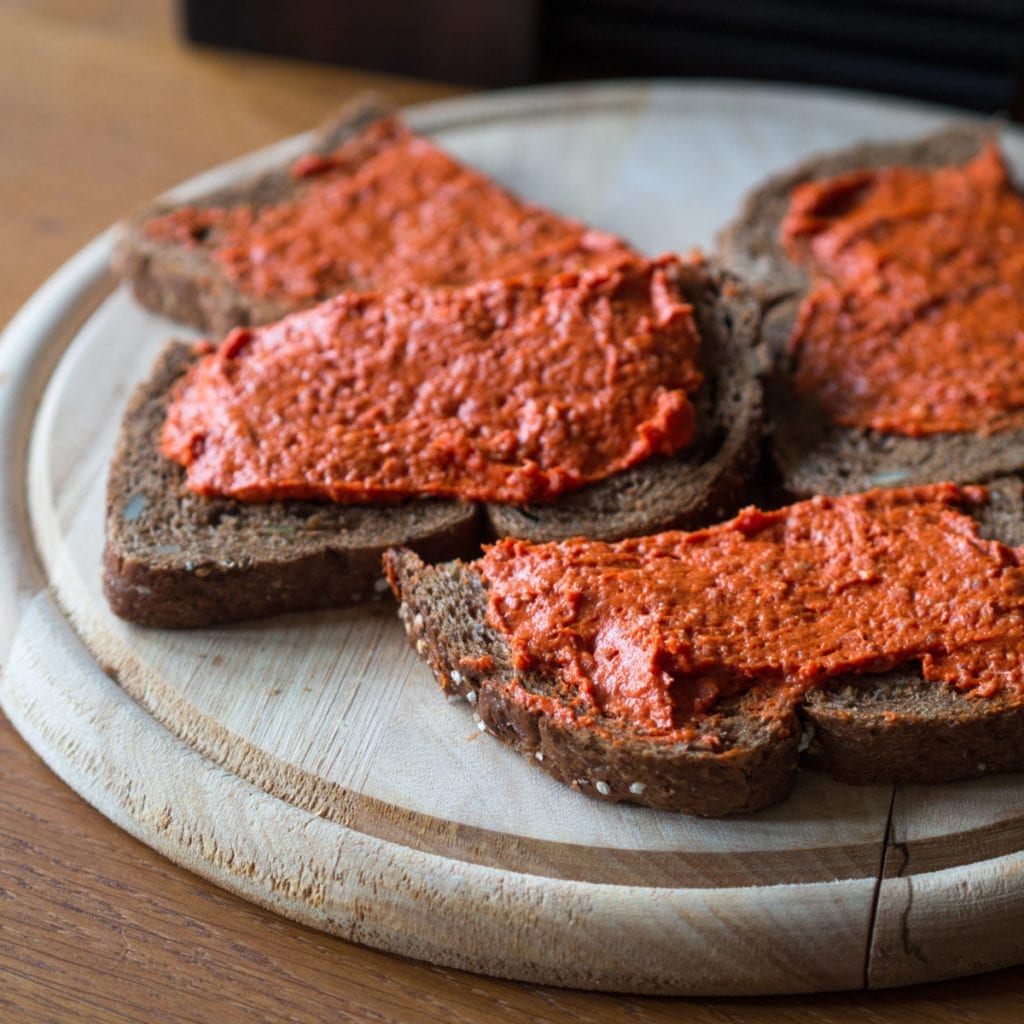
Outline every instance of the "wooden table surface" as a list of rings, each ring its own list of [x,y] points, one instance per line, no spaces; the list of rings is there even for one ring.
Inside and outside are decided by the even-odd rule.
[[[1024,1019],[1024,968],[898,991],[757,999],[679,1000],[614,996],[527,986],[436,968],[357,947],[303,928],[235,898],[175,867],[110,824],[53,776],[6,722],[0,721],[0,1020],[15,1022],[270,1020],[501,1021],[769,1021],[836,1022],[860,1020],[1015,1022]],[[399,103],[441,98],[457,91],[443,86],[187,47],[176,39],[171,0],[0,0],[0,210],[4,210],[0,252],[0,322],[5,322],[52,270],[126,210],[197,171],[313,125],[360,88],[382,88]]]

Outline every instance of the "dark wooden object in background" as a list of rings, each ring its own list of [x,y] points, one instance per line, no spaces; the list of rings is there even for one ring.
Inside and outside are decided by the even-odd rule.
[[[186,37],[196,42],[307,58],[482,87],[494,87],[582,78],[703,76],[817,83],[909,96],[1022,118],[1024,54],[1024,0],[692,0],[290,0],[182,0]]]
[[[555,73],[591,68],[602,59],[609,75],[695,75],[815,83],[884,92],[992,112],[1020,115],[1024,61],[1024,3],[1019,0],[717,0],[549,0],[545,3],[542,72]]]
[[[184,32],[192,41],[219,46],[302,58],[481,87],[498,87],[533,80],[537,55],[536,0],[302,0],[183,0]]]

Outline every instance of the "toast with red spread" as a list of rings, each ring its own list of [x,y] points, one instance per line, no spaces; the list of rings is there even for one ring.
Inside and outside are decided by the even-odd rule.
[[[553,588],[518,566],[511,575],[515,586],[498,592],[490,608],[494,564],[456,562],[428,567],[412,552],[397,550],[385,557],[408,637],[446,693],[465,696],[483,729],[520,751],[530,763],[584,794],[610,802],[625,801],[708,817],[754,811],[781,800],[791,790],[801,758],[848,782],[943,781],[1024,767],[1024,707],[1015,650],[1008,650],[1013,684],[984,695],[926,677],[918,655],[893,666],[885,647],[889,626],[851,638],[865,650],[858,672],[842,670],[808,689],[811,661],[774,680],[761,669],[761,683],[740,687],[709,654],[687,653],[686,634],[667,631],[663,646],[685,666],[688,709],[664,728],[654,723],[634,678],[652,670],[647,660],[629,661],[622,709],[612,705],[614,691],[600,681],[601,664],[615,666],[630,648],[617,614],[599,618],[598,640],[586,639],[584,622],[593,609],[585,592],[571,614],[558,604],[561,626],[547,628],[551,592],[573,604],[576,578],[562,572]],[[1024,539],[1024,494],[1019,480],[994,481],[986,503],[964,509],[978,521],[977,534],[965,515],[958,518],[957,536],[969,536],[1012,575],[1020,573],[1019,555],[986,539],[1019,546]],[[559,634],[550,662],[515,646],[508,608],[522,609],[524,592],[532,591],[525,616],[540,615],[542,644]],[[770,612],[772,579],[763,579],[749,625],[737,624],[740,651],[763,641],[773,627],[757,624]],[[835,595],[872,581],[864,563],[847,564],[842,543],[829,567],[850,577],[836,581]],[[748,513],[726,528],[754,534],[772,514]],[[617,574],[645,543],[640,541],[612,558]],[[658,654],[652,678],[668,671],[670,696],[678,679]],[[822,613],[809,606],[797,618],[813,630]],[[1021,630],[1019,598],[1011,597],[1014,630]],[[625,586],[618,575],[601,600]],[[873,613],[873,589],[864,607],[868,619]],[[928,658],[941,653],[928,637]],[[672,696],[675,712],[684,706],[682,697]],[[659,607],[643,609],[658,620]],[[519,558],[517,549],[498,558]],[[727,605],[736,595],[718,594]],[[584,570],[592,569],[588,548]],[[812,585],[821,584],[812,566]]]
[[[407,545],[431,561],[471,554],[484,536],[548,539],[578,534],[610,539],[674,528],[691,528],[725,516],[744,501],[760,446],[763,355],[758,336],[758,307],[738,281],[705,263],[681,264],[676,288],[690,306],[700,337],[701,388],[692,395],[697,429],[692,443],[673,456],[655,456],[627,470],[544,503],[521,507],[453,500],[413,499],[385,504],[335,504],[329,501],[246,501],[198,495],[185,486],[185,469],[160,453],[159,438],[174,387],[196,357],[190,345],[172,344],[131,401],[109,478],[103,588],[114,611],[125,619],[152,626],[192,627],[280,613],[351,604],[386,594],[379,558],[386,548]]]
[[[185,486],[183,468],[160,454],[157,445],[173,386],[195,360],[193,345],[174,341],[163,351],[149,379],[138,388],[129,403],[109,477],[103,576],[104,592],[113,611],[124,619],[151,626],[199,627],[287,612],[352,604],[382,596],[380,558],[390,543],[408,544],[430,560],[471,554],[478,531],[479,509],[457,501],[418,502],[386,508],[336,505],[324,502],[249,503],[196,495]]]
[[[388,290],[396,287],[450,285],[536,273],[546,275],[604,264],[632,251],[623,240],[521,199],[408,128],[386,103],[371,96],[357,99],[318,132],[305,153],[255,176],[181,202],[157,201],[124,222],[113,258],[114,271],[130,285],[141,305],[215,337],[223,336],[233,327],[269,323],[342,292]]]
[[[210,241],[197,232],[195,237],[174,240],[151,234],[149,225],[185,207],[230,208],[246,205],[265,206],[288,200],[296,186],[286,164],[242,182],[210,191],[186,203],[159,200],[142,208],[123,222],[113,256],[113,271],[130,286],[136,299],[144,306],[171,319],[215,336],[226,334],[233,326],[274,321],[294,310],[295,304],[275,297],[263,298],[243,292],[212,257]],[[392,112],[388,103],[375,97],[361,97],[318,133],[309,150],[313,154],[327,154]]]
[[[765,304],[763,335],[774,364],[766,385],[766,417],[770,448],[783,492],[791,497],[857,492],[876,486],[906,486],[947,479],[965,483],[982,482],[1024,469],[1024,430],[1017,427],[992,431],[950,430],[915,436],[887,430],[837,424],[812,391],[802,392],[792,385],[802,357],[791,346],[804,301],[813,287],[808,268],[792,260],[783,244],[782,232],[796,189],[831,179],[846,183],[851,195],[856,193],[858,172],[900,167],[934,170],[967,165],[993,140],[992,126],[961,124],[915,141],[866,143],[814,158],[769,180],[749,195],[736,219],[718,237],[718,254],[727,268],[746,278]]]

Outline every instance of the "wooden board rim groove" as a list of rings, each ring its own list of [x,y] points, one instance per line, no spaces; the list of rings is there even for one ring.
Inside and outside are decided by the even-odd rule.
[[[280,833],[291,841],[286,853],[299,860],[309,829],[324,833],[326,845],[337,844],[338,864],[355,844],[361,846],[352,864],[296,889],[267,888],[256,864],[245,853],[246,837],[233,820],[235,844],[220,842],[217,831],[198,848],[180,843],[179,822],[193,811],[189,802],[176,801],[176,789],[166,801],[138,808],[116,788],[121,776],[135,767],[129,753],[132,727],[142,726],[160,746],[178,748],[184,759],[174,761],[174,773],[195,776],[190,799],[202,798],[247,822],[250,811],[238,807],[239,796],[264,808],[266,792],[208,762],[180,739],[158,725],[92,661],[82,667],[96,685],[76,693],[59,675],[47,684],[65,690],[45,711],[24,688],[3,689],[3,709],[20,733],[56,773],[110,819],[159,852],[226,889],[308,925],[368,945],[454,967],[546,984],[671,994],[699,994],[722,990],[722,975],[695,985],[675,975],[667,980],[647,971],[641,984],[620,978],[608,985],[590,976],[587,965],[556,955],[578,928],[604,932],[600,942],[612,945],[629,924],[638,934],[646,962],[663,926],[674,917],[685,935],[690,903],[706,899],[704,890],[658,891],[655,904],[668,919],[652,923],[649,915],[636,922],[614,886],[583,882],[542,895],[532,892],[538,879],[528,876],[510,880],[503,871],[463,863],[456,885],[434,885],[441,900],[428,906],[412,930],[396,929],[385,913],[353,913],[352,897],[344,889],[347,874],[358,874],[355,885],[377,897],[381,887],[401,889],[410,859],[422,870],[443,875],[450,862],[435,855],[403,851],[401,860],[387,861],[393,844],[344,829],[305,810],[274,799],[270,808],[294,824]],[[549,962],[541,964],[524,957],[503,968],[502,957],[510,935],[502,927],[483,949],[472,916],[492,899],[504,900],[511,889],[538,914],[549,899],[570,901],[576,913],[552,915],[551,922],[560,931]],[[809,900],[820,903],[824,914],[837,899],[829,885],[766,886],[771,909],[781,922],[799,913]],[[87,714],[102,690],[101,724],[83,734],[76,725],[71,736],[78,755],[90,758],[91,776],[84,787],[78,765],[65,749],[68,725],[61,717],[66,707]],[[67,631],[71,656],[90,657],[45,589],[34,597],[25,612],[28,620],[50,619],[54,629]],[[38,656],[36,631],[20,630],[10,664],[23,673]],[[432,944],[430,936],[453,916],[467,939],[460,946]],[[326,891],[333,877],[343,888],[334,904]],[[805,982],[795,990],[814,990],[821,986]],[[840,886],[864,886],[868,880],[853,880]],[[110,743],[109,729],[115,731],[119,742]],[[339,902],[348,913],[337,918]],[[785,984],[769,991],[791,991]],[[835,987],[853,987],[849,979]],[[217,829],[226,829],[218,814]]]
[[[910,885],[912,879],[919,875],[928,875],[927,882],[941,885],[940,878],[952,871],[956,879],[956,868],[936,860],[935,851],[949,853],[939,840],[925,840],[898,844],[911,855],[910,873],[899,878],[892,878],[889,866],[890,850],[886,850],[886,870],[883,878],[874,873],[860,878],[862,882],[870,880],[874,882],[876,890],[872,913],[896,892],[901,891],[904,883]],[[404,933],[385,940],[376,940],[354,935],[340,927],[337,921],[327,922],[319,921],[316,926],[360,940],[414,956],[419,955],[442,962],[448,962],[471,969],[492,969],[494,964],[472,963],[472,956],[465,950],[463,959],[447,959],[435,950],[431,953],[415,952],[416,937]],[[980,839],[987,862],[1004,861],[1020,870],[1018,847],[1013,849],[1014,837],[1012,830],[1003,823],[988,825],[960,834]],[[517,967],[494,971],[516,977],[521,977],[558,984],[585,984],[595,987],[634,989],[633,984],[592,978],[583,973],[545,975],[545,965],[533,964],[531,968],[527,963],[529,958],[525,958]],[[660,983],[644,982],[639,990],[703,994],[725,991],[738,991],[734,988],[723,988],[721,978],[715,984],[706,978],[702,981],[695,981],[692,975],[685,978],[679,975],[678,970],[674,978],[666,984],[664,977]],[[472,110],[479,108],[486,109],[489,99],[485,97],[482,102],[478,100],[447,102],[422,108],[413,119],[416,124],[429,119],[429,115],[437,109],[444,110],[455,109],[446,124],[459,123],[458,111],[462,109],[461,122],[472,121]],[[9,681],[5,675],[0,691],[0,700],[15,724],[26,733],[32,733],[33,729],[17,703],[25,694],[6,685]],[[210,864],[199,864],[192,869],[198,870],[229,888],[233,888],[252,898],[292,916],[297,916],[297,910],[258,893],[252,893],[231,883],[231,879],[219,876]],[[37,591],[27,583],[31,576],[23,562],[18,565],[15,600],[19,615],[8,621],[7,626],[13,633],[14,623],[27,603],[34,599],[30,596]],[[10,535],[11,525],[8,515],[8,507],[16,496],[13,484],[15,478],[5,472],[0,482],[0,496],[4,497],[0,511],[0,528]],[[11,327],[0,344],[0,371],[6,366],[5,358],[11,349],[20,347],[24,349],[27,333],[25,329],[12,323]],[[68,764],[61,765],[62,754],[54,749],[47,749],[47,740],[40,735],[35,735],[35,745],[59,774],[66,777]],[[569,91],[571,103],[605,102],[610,91],[614,93],[614,87],[602,86],[595,90],[593,95],[588,97],[586,89],[579,88]],[[994,955],[984,965],[974,968],[980,970],[1015,962],[1018,956],[1024,957],[1024,950],[1012,946],[1002,949],[1002,955],[1011,959],[1000,959]],[[885,937],[881,933],[866,937],[865,949],[869,951],[864,957],[863,968],[870,981],[873,959],[869,954],[872,947],[877,946]],[[623,86],[626,96],[621,102],[624,107],[631,109],[648,88],[644,85]],[[884,971],[878,974],[878,984],[902,983],[907,980],[922,980],[926,977],[940,977],[949,975],[949,969],[936,966],[932,969],[940,970],[938,974],[927,974],[901,979],[897,976],[895,981],[886,981]],[[791,979],[780,987],[748,988],[744,991],[789,991],[808,990],[806,980],[795,982]],[[12,464],[10,444],[5,440],[3,454],[0,458],[0,466],[8,470]],[[557,106],[558,100],[557,90],[549,90],[542,98],[541,106]],[[778,894],[781,889],[806,889],[810,891],[818,887],[818,883],[810,882],[806,885],[770,886]],[[499,97],[498,105],[513,106],[523,101],[521,95]],[[826,983],[826,987],[855,987],[860,981],[852,981],[848,978],[837,986],[834,979]],[[921,868],[916,867],[914,854],[919,848],[922,853],[928,853]],[[485,872],[492,870],[485,864],[473,864],[467,861],[462,861],[466,869],[478,868]],[[584,888],[595,886],[600,888],[610,883],[597,880],[581,882]],[[85,251],[77,257],[79,264],[77,272],[79,278],[86,276],[83,272]],[[290,148],[298,144],[295,139],[271,148],[277,150],[282,147]],[[340,833],[351,834],[357,831],[341,822]],[[51,351],[43,353],[34,354],[55,361],[56,353]],[[18,532],[21,539],[25,537],[25,523],[18,523]],[[229,772],[224,772],[228,782],[242,778]],[[808,988],[821,988],[820,978],[816,983],[810,984]],[[0,535],[0,543],[5,541],[10,549],[10,539]],[[5,414],[15,411],[9,401]],[[247,158],[238,165],[247,165],[252,158]],[[70,263],[58,276],[70,270]],[[634,984],[639,976],[634,970],[633,978]],[[891,883],[900,882],[900,887],[894,888]],[[127,687],[122,693],[128,701]],[[872,845],[871,849],[877,853],[881,851]],[[99,806],[103,799],[93,800]],[[8,596],[0,594],[0,601]],[[433,856],[430,851],[426,851],[426,856]],[[666,898],[669,894],[664,893],[660,899]],[[18,479],[24,479],[19,470]],[[0,392],[0,405],[4,397]],[[909,913],[911,909],[908,905],[905,912]],[[706,987],[716,984],[717,988]],[[102,241],[97,240],[94,247]],[[83,793],[90,799],[89,793]],[[694,891],[692,885],[688,891]],[[698,886],[694,894],[700,891]]]

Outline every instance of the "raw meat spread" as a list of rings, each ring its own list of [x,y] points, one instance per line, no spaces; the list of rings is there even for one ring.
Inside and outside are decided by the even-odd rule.
[[[513,698],[560,721],[596,725],[595,715],[624,722],[654,737],[685,738],[727,698],[756,689],[760,713],[786,712],[801,693],[846,673],[881,672],[906,663],[919,663],[925,679],[983,698],[1001,694],[1017,702],[1024,696],[1024,551],[980,538],[976,522],[960,508],[985,500],[985,490],[941,484],[921,488],[814,499],[769,513],[750,508],[729,522],[692,533],[673,532],[611,544],[582,540],[536,545],[509,539],[490,547],[476,566],[488,585],[488,620],[509,642],[514,671],[559,678],[561,699],[513,684]]]
[[[810,269],[814,281],[802,304],[791,343],[795,356],[794,384],[798,392],[815,395],[834,423],[912,436],[969,431],[983,434],[1024,426],[1024,202],[1014,189],[996,146],[990,144],[966,166],[924,170],[901,167],[851,173],[796,188],[781,236],[789,257]]]
[[[700,385],[699,340],[690,305],[680,299],[674,281],[681,264],[667,256],[654,262],[628,258],[618,267],[541,279],[484,282],[470,287],[342,295],[270,326],[237,330],[194,366],[173,397],[162,435],[162,453],[186,466],[188,486],[199,493],[247,500],[322,499],[345,503],[379,503],[423,495],[523,504],[552,499],[562,492],[603,478],[658,454],[672,454],[692,441],[696,419],[688,395]]]
[[[149,222],[144,231],[152,240],[204,248],[241,292],[306,305],[345,290],[385,290],[400,286],[459,285],[532,273],[546,275],[604,265],[630,251],[621,240],[516,198],[479,172],[461,164],[431,142],[411,132],[395,119],[385,119],[370,126],[329,156],[306,155],[291,166],[297,190],[287,199],[226,207],[183,207]]]

